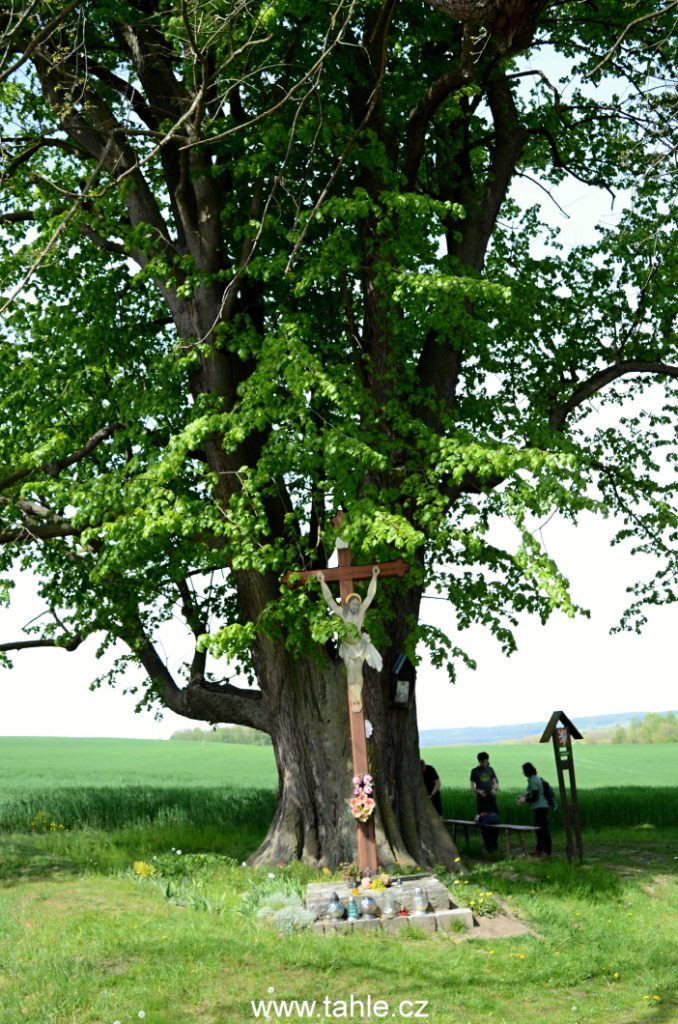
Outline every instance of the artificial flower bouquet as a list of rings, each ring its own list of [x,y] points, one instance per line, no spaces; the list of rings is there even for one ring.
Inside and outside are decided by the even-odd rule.
[[[358,775],[353,777],[353,797],[349,801],[349,806],[352,816],[358,820],[364,823],[368,821],[374,810],[376,803],[372,796],[373,788],[373,780],[370,774]]]

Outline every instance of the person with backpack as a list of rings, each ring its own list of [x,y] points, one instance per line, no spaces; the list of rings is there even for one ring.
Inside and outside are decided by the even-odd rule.
[[[536,850],[530,855],[538,858],[551,856],[552,848],[552,842],[548,824],[548,815],[551,805],[545,793],[545,787],[544,780],[538,775],[535,766],[528,762],[522,765],[522,770],[527,780],[527,786],[525,794],[517,798],[517,802],[521,804],[529,804],[532,809],[534,818],[534,824],[539,830],[536,835]]]

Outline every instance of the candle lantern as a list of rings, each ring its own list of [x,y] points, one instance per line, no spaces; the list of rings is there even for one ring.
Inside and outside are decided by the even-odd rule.
[[[389,893],[384,896],[381,906],[381,916],[386,919],[390,919],[396,916],[399,911],[399,904],[395,896]]]
[[[348,920],[357,920],[360,916],[360,909],[357,900],[355,896],[351,895],[348,902]]]
[[[335,891],[331,896],[325,910],[325,917],[330,920],[342,920],[346,913],[344,905]]]
[[[415,887],[412,898],[412,916],[416,915],[419,916],[427,913],[428,907],[428,895],[426,891],[420,887]]]
[[[378,909],[377,903],[369,893],[365,892],[361,897],[359,901],[360,911],[362,915],[372,917],[376,916]]]

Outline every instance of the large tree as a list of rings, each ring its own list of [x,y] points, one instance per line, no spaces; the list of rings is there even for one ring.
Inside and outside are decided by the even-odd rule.
[[[382,674],[367,670],[365,696],[378,801],[377,832],[381,861],[450,862],[454,849],[424,793],[419,773],[416,708],[394,709],[390,683],[394,659],[425,641],[439,661],[464,657],[451,639],[419,623],[422,590],[433,585],[451,601],[458,628],[485,622],[509,652],[516,613],[572,609],[566,584],[529,529],[532,515],[616,511],[644,549],[662,553],[661,572],[639,590],[635,622],[645,601],[674,598],[676,516],[659,444],[671,444],[678,358],[672,331],[669,72],[673,2],[500,0],[141,0],[4,0],[0,6],[3,123],[0,227],[4,328],[0,343],[0,567],[33,570],[49,613],[28,639],[8,638],[0,653],[34,645],[74,648],[93,634],[128,645],[111,678],[140,663],[148,680],[144,699],[198,720],[238,723],[270,733],[280,775],[278,811],[257,857],[333,864],[353,857],[354,830],[345,810],[350,770],[345,682],[329,617],[314,585],[290,591],[279,584],[285,569],[325,566],[335,538],[331,518],[340,507],[355,561],[405,556],[412,566],[406,579],[381,584],[369,631],[385,657]],[[627,211],[591,245],[563,255],[535,209],[519,210],[509,194],[516,175],[532,179],[547,193],[570,175],[584,187],[624,193]],[[660,381],[666,401],[591,431],[584,422],[592,400],[612,406]],[[156,640],[164,622],[181,615],[190,641],[183,679],[166,663]],[[504,551],[488,533],[493,514],[512,518],[520,542]]]

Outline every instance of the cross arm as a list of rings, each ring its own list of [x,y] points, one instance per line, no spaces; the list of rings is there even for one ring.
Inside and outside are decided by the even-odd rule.
[[[282,578],[282,582],[291,589],[302,586],[310,579],[317,577],[318,572],[322,572],[326,582],[358,581],[372,578],[374,564],[378,565],[380,572],[380,578],[389,577],[402,577],[409,571],[409,564],[402,559],[398,559],[389,562],[360,565],[350,565],[331,568],[287,572]]]

